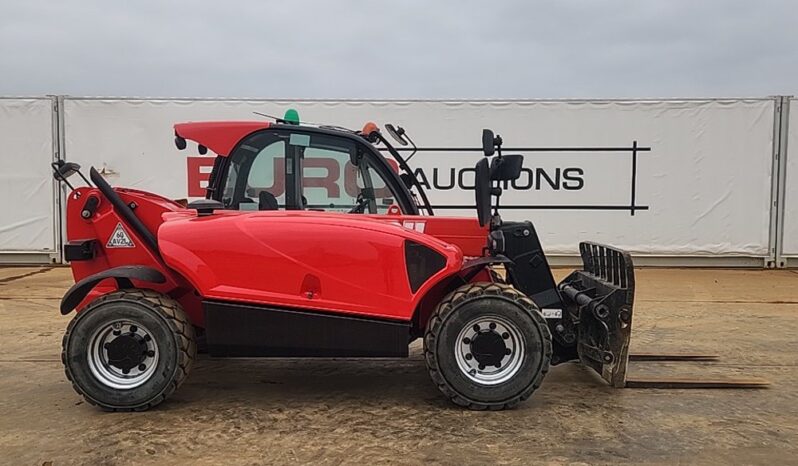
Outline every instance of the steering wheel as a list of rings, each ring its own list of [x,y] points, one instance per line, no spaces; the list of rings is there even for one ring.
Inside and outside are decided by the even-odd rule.
[[[369,199],[366,199],[361,192],[357,197],[356,204],[353,208],[348,211],[348,213],[354,213],[361,214],[365,213],[365,209],[369,203]]]

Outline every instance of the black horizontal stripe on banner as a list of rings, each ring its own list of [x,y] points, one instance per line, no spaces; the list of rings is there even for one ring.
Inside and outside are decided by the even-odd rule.
[[[630,152],[634,151],[641,152],[647,152],[652,149],[648,147],[553,147],[538,147],[518,148],[502,147],[502,152],[505,153],[514,151],[521,152]],[[415,150],[419,152],[482,152],[483,148],[465,147],[420,147],[416,149],[410,148],[397,148],[396,150],[402,152],[411,152]],[[387,148],[379,148],[380,151],[387,151]]]
[[[620,210],[624,211],[639,210],[649,210],[649,206],[599,205],[501,205],[499,209],[518,210]],[[465,209],[474,209],[474,205],[431,205],[432,209],[450,210]]]

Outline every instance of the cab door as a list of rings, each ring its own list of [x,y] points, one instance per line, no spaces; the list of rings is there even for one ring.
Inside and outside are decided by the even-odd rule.
[[[390,210],[400,212],[403,210],[397,200],[396,189],[391,186],[392,179],[385,176],[362,145],[348,141],[337,141],[339,144],[317,144],[304,148],[302,162],[302,180],[303,196],[307,201],[306,208],[353,214],[387,214]]]
[[[271,128],[250,134],[241,140],[230,154],[222,168],[221,177],[212,194],[212,198],[221,201],[226,209],[246,211],[297,209],[301,208],[301,187],[296,184],[293,175],[296,171],[293,167],[298,167],[296,150],[290,146],[291,132]]]

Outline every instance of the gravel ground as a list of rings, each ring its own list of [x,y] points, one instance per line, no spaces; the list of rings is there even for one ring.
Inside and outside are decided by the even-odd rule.
[[[428,379],[418,343],[413,343],[409,360],[257,360],[253,359],[217,360],[201,357],[185,385],[171,399],[151,411],[140,413],[104,413],[84,403],[67,382],[59,359],[61,337],[68,321],[57,309],[60,298],[72,281],[68,268],[0,268],[0,463],[7,464],[276,464],[299,463],[328,464],[438,463],[445,464],[563,464],[640,463],[765,464],[792,463],[798,455],[798,275],[793,271],[640,269],[632,351],[690,351],[722,355],[720,363],[632,363],[631,374],[711,376],[758,376],[772,381],[772,387],[764,390],[640,390],[608,388],[596,375],[573,363],[552,370],[539,391],[517,409],[503,412],[469,412],[448,404]]]

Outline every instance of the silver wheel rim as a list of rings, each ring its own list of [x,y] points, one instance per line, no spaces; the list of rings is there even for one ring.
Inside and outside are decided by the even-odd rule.
[[[99,382],[111,388],[124,390],[135,388],[143,384],[152,377],[156,369],[159,357],[158,347],[150,331],[139,323],[126,320],[120,320],[108,324],[100,328],[92,335],[88,349],[88,362],[91,372]],[[123,369],[114,363],[109,354],[109,345],[113,348],[114,341],[123,337],[129,345],[136,343],[141,350],[141,361],[133,367]],[[115,344],[120,345],[122,339]]]
[[[490,315],[478,317],[467,323],[459,333],[454,346],[455,355],[458,366],[462,373],[470,380],[482,385],[495,385],[508,381],[518,372],[523,362],[525,350],[525,343],[521,332],[515,324],[500,316]],[[497,364],[485,364],[485,358],[475,353],[475,346],[480,338],[488,338],[498,343],[497,334],[503,344],[505,353]],[[499,358],[494,357],[494,361]]]

